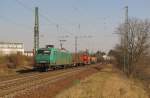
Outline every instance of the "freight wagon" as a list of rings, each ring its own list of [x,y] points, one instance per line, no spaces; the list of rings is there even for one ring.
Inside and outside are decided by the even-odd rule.
[[[91,56],[90,61],[91,64],[93,64],[97,63],[97,58],[95,56]]]
[[[90,64],[90,56],[88,54],[84,53],[80,56],[80,58],[84,65]]]

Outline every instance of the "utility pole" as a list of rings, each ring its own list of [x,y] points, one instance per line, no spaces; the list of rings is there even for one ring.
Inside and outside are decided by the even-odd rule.
[[[77,38],[79,37],[75,36],[75,62],[77,62]]]
[[[59,24],[56,24],[57,32],[58,34],[59,32]]]
[[[38,11],[38,7],[35,7],[35,20],[34,33],[34,54],[39,47],[39,20]]]
[[[83,38],[90,38],[92,36],[75,36],[75,61],[77,61],[77,57],[78,49],[78,39]]]
[[[75,36],[75,62],[77,62],[77,46],[78,44],[77,39],[78,41],[78,36]],[[80,24],[78,24],[78,29],[80,34]]]
[[[79,36],[75,36],[75,56],[77,53],[77,49],[78,41],[77,43],[78,37]],[[80,34],[80,24],[78,24],[78,29]]]
[[[128,59],[129,59],[128,48],[128,36],[129,38],[128,29],[128,6],[126,6],[125,9],[125,29],[124,42],[124,72],[128,71],[127,67],[128,68],[129,68]]]
[[[78,37],[76,35],[75,37],[75,54],[77,54],[77,41]]]
[[[60,42],[60,49],[63,49],[63,42],[67,41],[65,40],[59,40]]]

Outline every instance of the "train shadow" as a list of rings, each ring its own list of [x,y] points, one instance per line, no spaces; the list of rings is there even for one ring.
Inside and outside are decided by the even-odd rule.
[[[15,71],[20,74],[28,73],[37,72],[35,69],[22,69]]]

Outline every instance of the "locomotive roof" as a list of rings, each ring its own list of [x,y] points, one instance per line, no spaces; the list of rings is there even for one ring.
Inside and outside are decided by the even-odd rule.
[[[50,48],[40,48],[37,50],[54,50],[64,52],[70,52],[68,50],[64,49],[60,49],[52,47],[48,47]]]

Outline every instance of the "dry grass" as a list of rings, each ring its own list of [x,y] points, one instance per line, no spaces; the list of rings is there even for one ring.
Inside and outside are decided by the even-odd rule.
[[[11,54],[13,55],[5,56],[0,56],[0,63],[1,65],[0,67],[5,67],[5,66],[2,66],[2,65],[6,65],[7,68],[8,67],[15,67],[23,65],[28,65],[26,64],[30,65],[28,64],[33,63],[33,58],[32,57],[28,57],[20,54]],[[9,66],[10,63],[12,66]]]
[[[0,77],[1,75],[4,76],[2,75],[16,74],[16,69],[24,67],[25,65],[28,66],[26,65],[31,66],[33,65],[33,58],[32,57],[28,57],[20,54],[11,54],[13,55],[5,56],[0,56]]]
[[[118,71],[114,71],[110,65],[109,66],[100,72],[93,75],[88,78],[87,78],[76,85],[62,92],[55,97],[58,98],[148,98],[146,91],[144,91],[142,84],[137,81],[136,80],[136,84],[131,78],[130,80],[128,79],[119,72]]]
[[[139,71],[137,75],[137,79],[142,80],[140,81],[144,84],[145,88],[149,94],[149,98],[150,96],[150,66],[148,65],[149,66],[140,70]]]

